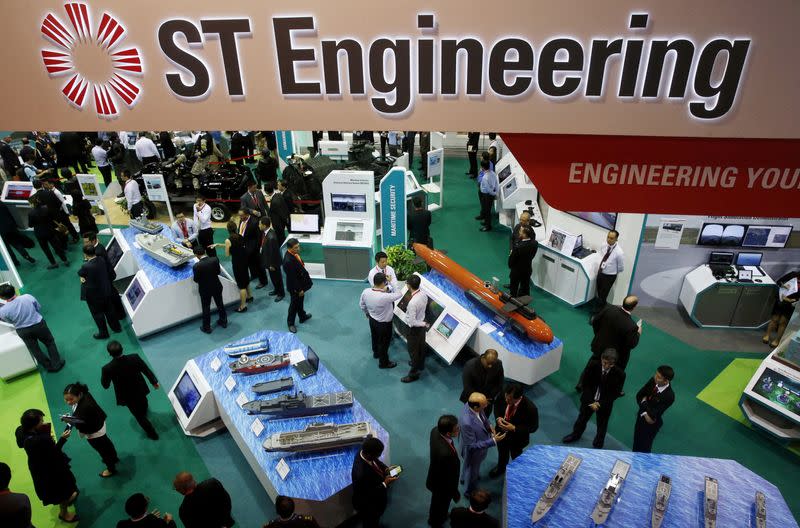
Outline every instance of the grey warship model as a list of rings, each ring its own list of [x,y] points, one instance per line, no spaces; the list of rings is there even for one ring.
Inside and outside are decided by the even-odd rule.
[[[718,483],[716,479],[706,476],[705,479],[704,506],[704,524],[705,528],[716,528],[718,497]]]
[[[163,236],[156,234],[140,233],[135,236],[136,243],[150,256],[156,260],[171,267],[176,267],[184,264],[196,258],[192,250],[174,242]]]
[[[312,423],[303,430],[278,433],[272,435],[264,441],[263,446],[266,451],[271,452],[287,451],[296,452],[302,452],[319,451],[360,444],[367,438],[372,436],[372,429],[369,422],[356,422],[344,424],[322,423]]]
[[[269,350],[269,342],[267,339],[252,341],[236,344],[231,344],[223,346],[223,351],[230,357],[235,357],[237,358],[244,355],[254,355],[270,351]]]
[[[129,222],[130,227],[134,228],[145,233],[152,234],[156,234],[162,231],[164,227],[162,224],[148,220],[145,216],[142,216],[138,218],[131,218]]]
[[[571,454],[568,454],[538,501],[531,515],[531,521],[535,523],[545,516],[559,497],[582,462],[582,459]]]
[[[600,525],[606,522],[621,488],[630,469],[630,464],[618,459],[615,463],[611,471],[610,477],[602,491],[593,511],[591,517],[596,524]]]
[[[756,528],[767,528],[767,521],[766,498],[763,492],[757,491],[755,495],[755,524]]]
[[[292,377],[284,377],[279,379],[270,381],[257,383],[251,386],[251,390],[257,394],[267,394],[289,389],[293,388],[294,384]]]
[[[232,373],[247,375],[252,375],[284,368],[290,364],[289,354],[272,354],[268,353],[257,356],[251,356],[243,355],[237,360],[228,364]]]
[[[293,395],[283,395],[276,398],[264,400],[254,400],[246,403],[241,407],[250,414],[268,415],[268,419],[304,416],[323,414],[351,407],[353,403],[353,396],[352,391],[333,392],[315,395],[306,395],[301,391]]]
[[[668,504],[671,492],[671,478],[665,475],[661,475],[655,493],[655,501],[653,505],[651,517],[651,528],[660,528],[664,518]]]

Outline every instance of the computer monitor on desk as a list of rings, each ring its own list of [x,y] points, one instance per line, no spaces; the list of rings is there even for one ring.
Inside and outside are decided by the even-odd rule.
[[[733,264],[734,257],[734,253],[730,252],[711,252],[709,256],[709,260],[708,264],[713,266],[715,265],[720,266],[729,265]]]
[[[741,252],[737,254],[736,263],[737,266],[752,266],[756,267],[760,266],[762,260],[763,254],[754,252]]]

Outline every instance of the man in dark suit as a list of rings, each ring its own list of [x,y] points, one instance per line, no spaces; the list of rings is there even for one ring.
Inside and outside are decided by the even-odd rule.
[[[635,425],[632,451],[650,453],[654,439],[663,424],[662,415],[674,402],[675,398],[671,383],[674,377],[674,370],[669,366],[663,365],[658,367],[654,376],[637,392],[636,399],[639,408]]]
[[[4,169],[9,180],[13,178],[19,168],[21,168],[21,164],[18,155],[5,139],[0,141],[0,157],[3,162]]]
[[[423,244],[433,249],[432,240],[430,234],[430,227],[432,220],[431,212],[425,209],[423,199],[416,196],[413,200],[413,210],[409,212],[407,221],[409,232],[409,247],[416,242]]]
[[[596,448],[602,448],[614,401],[621,396],[622,389],[625,379],[625,372],[616,366],[617,354],[614,349],[607,349],[602,354],[600,360],[591,360],[583,373],[583,389],[580,399],[580,411],[573,427],[573,431],[561,440],[565,443],[571,443],[580,439],[593,412],[597,417],[597,431],[592,445]]]
[[[177,474],[173,482],[173,488],[185,497],[179,509],[179,516],[185,528],[230,528],[236,523],[231,514],[231,497],[218,479],[211,478],[196,484],[192,474],[184,471]]]
[[[33,528],[31,521],[32,512],[29,498],[24,493],[14,493],[9,490],[9,486],[11,478],[11,471],[9,466],[5,462],[0,462],[0,524],[5,528]]]
[[[240,209],[247,211],[249,215],[255,216],[257,220],[268,215],[269,209],[264,193],[258,188],[255,181],[249,179],[247,186],[247,192],[240,197]]]
[[[478,490],[469,495],[470,508],[461,507],[455,508],[450,512],[450,524],[451,528],[499,528],[500,524],[498,520],[486,513],[486,511],[491,503],[491,496],[489,492],[484,490]]]
[[[90,244],[84,244],[83,249],[85,262],[78,272],[81,283],[81,300],[85,300],[99,332],[92,336],[96,339],[105,339],[109,338],[108,327],[118,334],[122,329],[114,306],[113,295],[116,295],[114,288],[108,273],[107,263],[105,259],[97,257],[95,247]]]
[[[263,528],[320,528],[318,523],[312,515],[304,515],[295,513],[295,504],[292,498],[287,496],[279,495],[275,501],[275,506],[278,517],[270,522],[266,523]]]
[[[98,241],[96,232],[89,232],[83,235],[83,243],[92,245],[95,249],[96,256],[102,259],[105,263],[109,278],[112,283],[116,280],[116,274],[114,267],[109,258],[105,247]],[[110,300],[116,316],[121,320],[126,318],[126,312],[121,297],[118,293],[115,288],[112,292]]]
[[[221,272],[219,261],[217,257],[208,257],[204,247],[199,246],[194,249],[194,253],[198,258],[198,262],[193,265],[193,279],[198,285],[198,290],[201,301],[202,311],[202,323],[201,330],[205,333],[211,333],[210,318],[210,304],[213,297],[218,314],[218,325],[227,328],[227,315],[222,296],[222,284],[218,277]]]
[[[426,488],[432,493],[428,519],[428,523],[431,527],[436,528],[443,526],[448,516],[450,501],[458,502],[461,498],[458,487],[460,470],[460,460],[454,442],[460,431],[457,417],[453,415],[443,415],[439,419],[436,427],[431,430],[430,437],[430,460],[426,483]]]
[[[258,277],[259,281],[258,289],[263,288],[267,283],[267,276],[265,271],[260,262],[261,260],[259,250],[261,236],[258,226],[258,220],[254,217],[250,215],[248,210],[240,209],[239,216],[238,233],[243,237],[244,245],[248,260],[248,265],[251,277]]]
[[[493,478],[503,474],[510,459],[514,459],[518,457],[529,443],[531,434],[538,430],[539,422],[538,410],[535,404],[523,394],[523,386],[518,383],[511,383],[505,386],[503,397],[498,396],[495,401],[496,430],[506,431],[506,438],[498,444],[498,465],[490,471],[489,475]]]
[[[274,189],[270,182],[265,186],[267,194],[271,196],[269,213],[272,224],[279,242],[282,245],[286,238],[286,229],[289,225],[290,213],[290,208],[285,198],[280,190]]]
[[[465,173],[472,178],[476,178],[478,173],[477,154],[480,137],[480,132],[468,132],[468,137],[466,146],[469,162],[469,170]]]
[[[135,493],[128,498],[125,503],[125,511],[129,518],[118,522],[115,528],[176,528],[176,524],[173,517],[169,512],[162,515],[156,509],[151,513],[148,512],[149,498],[141,493]]]
[[[286,181],[282,179],[277,181],[277,191],[280,192],[286,202],[288,209],[289,213],[297,212],[296,198],[294,192],[288,188]]]
[[[292,238],[287,241],[287,250],[283,259],[283,269],[286,275],[286,286],[290,295],[290,302],[287,319],[288,328],[292,333],[296,333],[295,318],[299,315],[299,322],[304,323],[313,316],[304,310],[304,305],[305,293],[312,287],[313,283],[308,272],[305,267],[300,255],[300,244],[297,239]]]
[[[145,380],[145,376],[155,389],[159,388],[158,380],[144,361],[136,354],[123,355],[123,346],[115,340],[108,343],[107,350],[113,359],[102,367],[101,384],[106,390],[113,383],[117,406],[126,406],[150,439],[158,441],[159,437],[151,422],[147,419],[148,405],[147,395],[150,391]]]
[[[269,295],[275,297],[275,302],[279,302],[284,299],[285,295],[284,283],[281,271],[281,263],[280,244],[273,228],[269,217],[264,217],[259,220],[259,226],[262,232],[260,251],[260,265],[269,272],[269,277],[272,282],[273,288]]]
[[[384,445],[378,438],[370,437],[365,440],[355,457],[351,472],[352,482],[352,503],[354,508],[360,516],[364,528],[377,528],[387,505],[388,491],[388,486],[400,477],[389,476],[389,468],[379,459],[384,449]]]
[[[530,286],[532,271],[532,261],[538,249],[538,245],[534,239],[533,230],[530,226],[524,226],[520,231],[520,239],[514,246],[511,251],[508,258],[508,266],[510,270],[510,295],[514,297],[530,296]]]
[[[465,363],[462,373],[463,389],[459,399],[466,404],[471,393],[478,392],[485,395],[489,401],[493,402],[502,389],[504,377],[504,371],[502,362],[498,357],[497,351],[493,349],[488,349],[477,358],[472,358]],[[487,417],[491,415],[492,408],[488,407],[485,412]]]

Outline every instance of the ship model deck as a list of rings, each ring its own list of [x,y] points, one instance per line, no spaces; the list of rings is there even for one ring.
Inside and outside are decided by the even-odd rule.
[[[716,479],[706,476],[705,479],[704,506],[704,524],[705,528],[716,528],[718,496],[718,483]]]
[[[359,444],[372,435],[372,429],[369,422],[357,422],[348,424],[314,423],[309,425],[303,430],[289,432],[275,433],[265,440],[263,444],[264,449],[269,452],[283,451],[302,452],[319,451]]]
[[[671,477],[662,474],[657,486],[655,494],[655,500],[653,506],[651,517],[651,528],[660,528],[664,518],[668,504],[671,492]]]
[[[593,511],[591,517],[595,524],[601,524],[605,523],[613,507],[617,497],[630,469],[630,464],[618,459],[612,468],[610,477],[601,493]]]
[[[283,395],[276,398],[265,400],[256,400],[245,403],[242,408],[250,414],[268,415],[269,418],[282,418],[315,415],[327,413],[351,407],[353,403],[353,395],[351,391],[334,392],[315,395],[305,395],[302,391],[294,395]]]
[[[254,355],[269,351],[269,341],[266,339],[236,344],[230,344],[223,347],[223,351],[230,357],[235,357],[237,358],[243,355]]]
[[[755,524],[756,528],[767,528],[767,521],[766,498],[763,492],[757,491],[755,495]]]
[[[130,227],[134,228],[145,233],[152,234],[156,234],[162,231],[164,226],[162,224],[148,220],[143,217],[141,218],[131,218],[129,222]]]
[[[294,382],[292,377],[284,377],[279,379],[255,384],[250,389],[257,394],[267,394],[293,388]]]
[[[144,233],[140,233],[135,236],[136,243],[150,256],[156,260],[171,267],[176,267],[184,264],[196,258],[192,250],[176,243],[161,235]]]
[[[582,459],[570,454],[564,460],[537,503],[531,515],[532,522],[537,522],[545,516],[559,497],[582,462]]]
[[[288,366],[290,362],[288,354],[265,354],[258,356],[242,356],[237,360],[229,364],[229,366],[232,372],[237,374],[250,375],[276,370]]]

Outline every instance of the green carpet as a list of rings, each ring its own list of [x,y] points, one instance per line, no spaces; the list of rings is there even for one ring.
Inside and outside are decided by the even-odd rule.
[[[761,363],[761,360],[736,359],[729,364],[716,378],[698,394],[697,398],[731,418],[747,425],[749,424],[738,405],[739,397],[743,392],[747,384]]]

